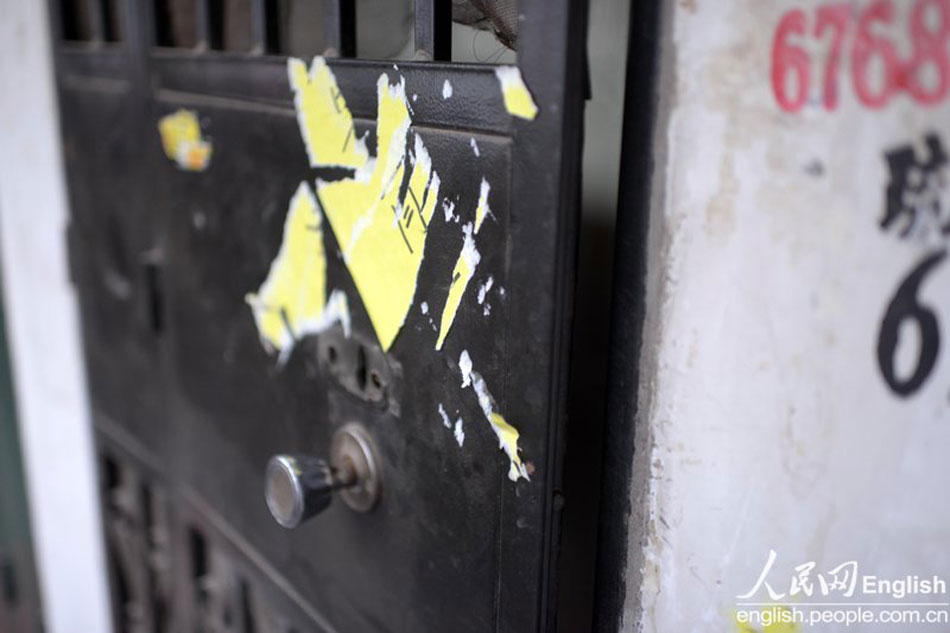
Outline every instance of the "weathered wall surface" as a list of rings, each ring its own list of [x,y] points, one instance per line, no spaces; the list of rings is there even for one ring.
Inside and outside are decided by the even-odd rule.
[[[950,226],[950,142],[950,2],[934,1],[826,3],[802,0],[683,0],[668,8],[662,72],[665,83],[657,145],[656,191],[650,221],[648,284],[633,498],[644,519],[630,530],[630,576],[644,582],[628,583],[624,630],[664,631],[736,631],[737,602],[773,602],[764,584],[746,600],[774,550],[775,562],[764,578],[783,604],[813,612],[812,602],[836,602],[877,613],[888,608],[870,602],[949,602],[947,593],[896,596],[862,593],[862,575],[950,579],[950,459],[950,260],[945,259]],[[859,584],[851,596],[841,588],[824,591],[818,576],[854,560]],[[812,596],[790,583],[797,567],[811,562]],[[946,624],[923,627],[864,623],[851,630],[945,630]],[[843,630],[840,624],[798,625],[797,630]]]

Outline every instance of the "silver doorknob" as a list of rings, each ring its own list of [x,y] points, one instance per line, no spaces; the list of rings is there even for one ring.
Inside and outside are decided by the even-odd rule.
[[[267,466],[265,478],[265,498],[269,509],[276,522],[286,528],[295,528],[307,519],[323,511],[330,505],[334,492],[338,491],[346,504],[356,511],[367,512],[373,508],[380,494],[381,485],[375,450],[371,438],[361,426],[349,423],[333,435],[329,461],[312,456],[284,454],[271,457]]]

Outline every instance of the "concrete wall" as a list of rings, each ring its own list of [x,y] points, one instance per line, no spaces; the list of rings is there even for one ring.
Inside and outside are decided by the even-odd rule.
[[[45,630],[51,633],[104,632],[110,631],[102,541],[96,495],[94,463],[74,291],[68,277],[65,242],[67,210],[45,1],[0,0],[0,153],[0,247],[9,341],[37,562]]]
[[[921,89],[911,94],[895,71],[893,98],[874,102],[886,83],[881,56],[873,52],[867,69],[862,70],[859,22],[870,2],[845,3],[841,19],[844,26],[837,79],[823,88],[835,30],[814,31],[823,3],[800,0],[686,0],[664,4],[660,112],[653,153],[657,160],[649,222],[646,308],[636,440],[624,630],[713,632],[764,629],[760,624],[737,630],[737,602],[773,602],[764,586],[745,601],[737,598],[753,588],[773,550],[775,563],[765,578],[784,604],[811,611],[810,602],[843,602],[841,609],[882,602],[948,602],[948,594],[895,596],[863,593],[861,579],[853,596],[821,592],[818,575],[848,561],[857,562],[859,576],[950,578],[950,462],[945,455],[950,444],[950,264],[945,259],[950,208],[950,168],[930,169],[926,136],[933,134],[950,153],[950,95],[937,81],[950,63],[946,31],[938,41],[944,60],[921,69]],[[894,24],[876,23],[869,31],[892,42],[903,65],[914,59],[912,11],[917,2],[893,2]],[[810,77],[802,106],[782,108],[771,77],[779,57],[791,67],[799,57]],[[802,33],[790,35],[801,54],[772,51],[781,19],[800,8]],[[814,593],[789,592],[796,566],[811,562]],[[862,624],[851,630],[946,630],[943,626]],[[904,148],[906,164],[919,163],[908,172],[889,168],[888,154]],[[787,630],[843,631],[842,624],[798,625]],[[904,282],[929,262],[915,295]],[[939,13],[932,11],[921,28],[940,30]],[[890,184],[895,222],[884,228]],[[786,92],[795,98],[795,81],[789,77]],[[928,90],[940,95],[928,105]],[[923,382],[913,384],[918,365]],[[891,607],[869,606],[875,614]],[[911,184],[900,188],[902,172]]]

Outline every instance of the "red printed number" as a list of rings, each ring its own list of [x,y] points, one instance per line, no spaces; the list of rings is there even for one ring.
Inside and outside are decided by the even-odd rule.
[[[902,60],[890,33],[894,32],[898,21],[893,0],[874,0],[858,12],[853,11],[853,5],[841,2],[817,7],[811,36],[818,43],[827,43],[820,89],[822,103],[827,110],[837,108],[841,89],[840,70],[850,69],[853,90],[859,101],[869,108],[878,109],[886,106],[895,94],[903,90],[918,103],[932,105],[940,102],[950,93],[950,0],[914,0],[907,23],[911,45],[910,58]],[[811,58],[807,48],[808,16],[802,9],[792,9],[784,15],[777,26],[773,43],[771,78],[774,95],[780,107],[787,112],[798,112],[809,100]],[[844,59],[849,38],[851,42],[849,66]]]
[[[796,9],[787,13],[782,19],[777,29],[772,52],[772,82],[776,98],[783,109],[792,112],[798,111],[807,100],[809,87],[809,59],[805,50],[789,41],[790,35],[804,36],[806,29],[806,15],[802,10]],[[790,75],[794,86],[794,91],[790,96],[789,91]]]
[[[819,6],[816,15],[814,34],[816,38],[821,38],[827,29],[832,31],[831,47],[826,61],[822,93],[824,106],[830,110],[837,106],[838,98],[838,73],[845,36],[851,16],[851,6],[846,4]]]
[[[906,90],[918,101],[927,105],[939,102],[950,88],[950,27],[950,1],[942,0],[924,0],[916,3],[911,11],[910,28],[913,45],[913,54],[906,76]],[[929,70],[935,75],[935,87],[928,91],[922,77]],[[927,18],[938,21],[936,28],[931,28]]]

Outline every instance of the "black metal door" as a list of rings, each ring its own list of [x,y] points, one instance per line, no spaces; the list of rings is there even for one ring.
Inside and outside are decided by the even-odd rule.
[[[533,631],[553,628],[561,449],[581,132],[582,66],[583,5],[566,1],[524,0],[517,7],[517,68],[448,62],[449,3],[416,2],[414,61],[373,61],[353,58],[355,31],[353,2],[318,2],[312,46],[325,55],[301,61],[287,54],[289,0],[53,0],[63,132],[72,211],[71,264],[79,292],[98,450],[117,631]],[[354,424],[369,438],[381,489],[371,509],[341,498],[316,517],[291,530],[277,525],[265,502],[265,467],[274,454],[329,456],[333,437]]]

